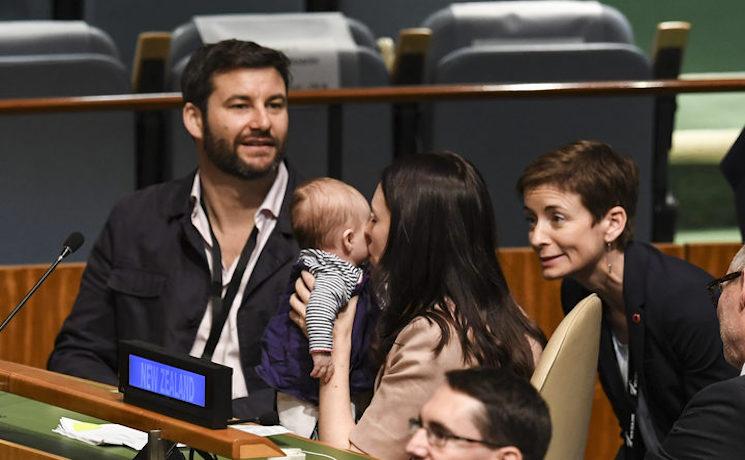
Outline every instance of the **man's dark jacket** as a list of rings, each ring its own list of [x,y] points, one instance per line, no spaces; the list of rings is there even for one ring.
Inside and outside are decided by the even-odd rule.
[[[655,459],[676,460],[732,460],[745,458],[745,375],[707,386],[693,397],[663,443],[661,452],[657,455],[647,455],[647,460]]]
[[[638,386],[646,397],[651,422],[661,443],[690,399],[705,386],[737,376],[737,371],[724,361],[717,317],[705,286],[713,278],[704,271],[683,260],[663,254],[651,245],[632,241],[625,250],[623,292],[629,336],[630,379],[635,370],[638,374]],[[602,385],[624,432],[628,433],[630,416],[634,408],[622,380],[613,346],[610,325],[604,316],[602,321],[598,368]],[[589,292],[573,280],[568,279],[562,283],[562,306],[567,313]],[[622,447],[617,458],[642,459],[646,450],[638,431],[639,423],[636,424],[634,449]]]
[[[152,186],[126,197],[115,206],[90,255],[73,310],[63,325],[48,363],[50,370],[111,384],[117,383],[117,340],[138,339],[159,345],[174,352],[189,353],[206,309],[210,292],[210,273],[202,238],[190,220],[194,204],[190,196],[194,175],[185,178]],[[249,416],[263,415],[273,410],[273,400],[266,390],[266,386],[253,369],[260,361],[260,342],[265,326],[275,311],[298,253],[292,233],[289,211],[290,200],[297,181],[295,173],[288,166],[289,180],[278,221],[261,254],[250,278],[237,318],[241,364],[251,398]]]

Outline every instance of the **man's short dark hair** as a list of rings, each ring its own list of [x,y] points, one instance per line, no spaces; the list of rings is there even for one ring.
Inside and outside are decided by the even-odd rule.
[[[446,374],[447,382],[451,389],[471,397],[481,402],[486,410],[474,417],[474,422],[484,440],[498,445],[518,447],[525,460],[540,460],[544,458],[551,436],[551,425],[547,405],[537,391],[528,381],[506,369],[486,368],[474,368],[470,369],[450,371]]]
[[[212,44],[204,45],[193,53],[181,77],[181,88],[184,102],[194,104],[205,116],[207,112],[207,101],[213,90],[213,77],[217,74],[244,68],[265,68],[270,67],[276,69],[283,79],[286,89],[289,85],[289,60],[285,54],[280,51],[261,46],[254,42],[243,41],[232,39]]]

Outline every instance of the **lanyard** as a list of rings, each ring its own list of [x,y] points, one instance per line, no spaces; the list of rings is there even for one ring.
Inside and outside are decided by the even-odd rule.
[[[633,373],[633,377],[628,380],[627,390],[632,402],[633,411],[630,414],[629,426],[628,430],[624,434],[626,447],[633,448],[636,429],[636,415],[638,400],[638,374],[635,370]],[[631,363],[630,360],[630,352],[629,355],[629,367]]]
[[[202,355],[203,359],[211,360],[213,354],[239,288],[249,260],[256,246],[258,233],[258,229],[255,225],[240,255],[237,265],[229,283],[224,298],[222,294],[222,263],[220,246],[212,228],[206,206],[203,199],[201,203],[207,217],[212,243],[212,271],[210,293],[210,298],[212,305],[212,323],[209,336]]]
[[[629,393],[634,403],[634,411],[630,416],[630,425],[629,430],[630,434],[627,437],[627,446],[633,449],[634,445],[635,429],[638,428],[638,432],[643,440],[647,452],[659,453],[661,448],[660,443],[660,439],[655,428],[654,421],[649,411],[645,396],[638,387],[638,375],[635,371],[633,381],[629,381]]]

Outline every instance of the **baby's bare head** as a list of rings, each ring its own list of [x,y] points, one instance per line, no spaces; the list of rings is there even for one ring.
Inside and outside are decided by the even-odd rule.
[[[363,195],[353,187],[339,180],[324,177],[310,180],[303,183],[295,190],[291,207],[291,214],[293,230],[296,239],[301,248],[316,248],[334,252],[338,249],[345,232],[350,229],[354,232],[364,232],[364,227],[370,215],[369,205]]]

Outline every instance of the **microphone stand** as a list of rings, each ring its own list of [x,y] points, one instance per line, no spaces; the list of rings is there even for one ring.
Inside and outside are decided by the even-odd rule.
[[[11,312],[6,318],[0,326],[0,333],[6,328],[9,323],[25,304],[57,266],[65,257],[72,253],[71,247],[65,246],[62,252],[44,274]]]

